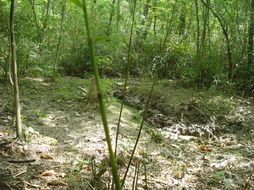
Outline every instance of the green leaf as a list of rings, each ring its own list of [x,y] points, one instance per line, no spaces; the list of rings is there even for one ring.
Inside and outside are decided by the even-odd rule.
[[[223,177],[225,175],[225,171],[221,170],[223,171],[220,171],[216,172],[216,176],[221,177]]]
[[[231,179],[225,179],[224,181],[224,185],[225,189],[235,189],[236,187],[236,185],[235,185],[233,180]]]
[[[79,0],[69,0],[72,2],[76,5],[82,8],[83,6],[82,2]]]

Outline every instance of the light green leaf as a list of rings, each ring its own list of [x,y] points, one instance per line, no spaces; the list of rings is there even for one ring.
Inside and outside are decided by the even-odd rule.
[[[79,0],[69,0],[72,2],[76,5],[82,8],[83,6],[82,2]]]
[[[225,189],[235,189],[236,187],[236,185],[235,185],[233,180],[231,179],[225,179],[224,181],[224,185]]]

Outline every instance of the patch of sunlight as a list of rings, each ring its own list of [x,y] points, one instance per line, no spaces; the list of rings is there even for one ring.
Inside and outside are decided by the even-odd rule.
[[[109,107],[108,105],[108,109],[112,114],[116,115],[119,115],[120,107],[120,103],[115,102],[115,103],[110,105]],[[126,105],[123,109],[123,113],[122,116],[125,117],[129,117],[133,115],[132,111],[126,108]]]
[[[225,169],[227,166],[234,165],[237,163],[238,163],[239,160],[235,157],[237,156],[231,155],[229,157],[223,160],[219,160],[214,162],[213,164],[212,162],[210,166],[219,170]]]
[[[30,80],[37,82],[40,82],[42,85],[49,86],[49,84],[44,82],[46,80],[43,78],[36,77],[38,78],[34,77],[25,77],[25,79]]]
[[[196,137],[207,136],[213,136],[213,134],[217,126],[217,125],[214,124],[216,123],[210,122],[206,124],[193,124],[187,125],[183,123],[178,123],[174,124],[170,127],[166,127],[160,130],[164,137],[167,138],[174,140],[181,141],[188,141],[194,139],[198,138]]]
[[[176,129],[178,128],[171,129],[173,128],[165,128],[161,129],[158,129],[161,133],[163,136],[164,137],[167,139],[169,139],[181,141],[189,141],[193,139],[197,139],[198,137],[193,136],[189,135],[181,135],[179,130]],[[174,125],[178,125],[180,124],[176,124]]]
[[[254,161],[252,161],[248,162],[240,163],[238,166],[238,168],[244,169],[248,168],[253,167],[254,163]]]
[[[47,117],[41,118],[43,125],[51,127],[56,127],[56,124],[54,120],[56,116],[52,114],[48,114],[50,115],[45,116]]]

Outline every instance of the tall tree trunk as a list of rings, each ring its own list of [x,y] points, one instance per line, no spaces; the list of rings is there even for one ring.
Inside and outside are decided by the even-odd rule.
[[[143,18],[141,20],[141,25],[142,27],[138,29],[138,35],[140,38],[145,40],[148,33],[148,31],[150,27],[151,23],[147,22],[149,13],[150,5],[150,1],[152,0],[146,0],[143,8],[143,14],[142,12]]]
[[[199,57],[200,76],[200,82],[203,83],[206,76],[205,75],[204,65],[206,61],[204,61],[205,50],[206,46],[206,40],[208,24],[209,16],[209,10],[204,4],[203,6],[203,22],[202,31],[200,35],[201,35],[200,39],[199,52],[198,59]],[[206,0],[206,2],[209,6],[210,4],[210,0]]]
[[[173,6],[171,12],[170,10],[171,14],[171,16],[169,19],[169,14],[166,21],[166,33],[162,43],[161,42],[160,50],[163,51],[166,49],[166,45],[170,32],[171,34],[173,20],[175,16],[177,6],[177,2],[175,2]]]
[[[227,75],[228,73],[228,78],[231,79],[233,78],[233,65],[234,67],[232,56],[232,51],[231,49],[229,36],[228,31],[225,25],[222,20],[221,16],[214,11],[214,8],[213,10],[209,4],[208,4],[203,0],[200,1],[211,11],[211,12],[218,21],[220,25],[226,41],[227,56],[228,66],[228,71]]]
[[[111,32],[111,30],[112,22],[115,11],[115,4],[116,0],[112,0],[111,11],[110,10],[110,15],[108,23],[107,35],[110,36]]]
[[[23,139],[22,129],[21,112],[20,108],[19,91],[18,82],[17,71],[16,52],[16,47],[14,29],[14,20],[15,4],[15,0],[11,0],[10,11],[10,16],[9,20],[10,28],[10,38],[11,54],[12,72],[13,89],[14,93],[14,101],[15,119],[16,135],[18,139]]]
[[[60,32],[57,44],[55,55],[53,70],[53,78],[55,78],[56,72],[58,65],[58,58],[59,50],[61,45],[63,30],[63,25],[65,13],[66,5],[66,0],[63,0],[62,3],[61,21],[60,22]]]
[[[96,31],[97,16],[97,0],[92,0],[91,11],[91,18],[92,20],[91,25],[91,29],[92,31]],[[92,37],[94,36],[96,35],[92,35]]]
[[[35,4],[34,0],[29,0],[29,2],[31,6],[34,17],[35,22],[37,31],[38,39],[39,42],[41,43],[43,40],[41,32],[41,27],[40,29],[39,23],[35,9]]]
[[[120,13],[121,15],[121,9],[120,11],[121,4],[121,0],[117,0],[117,14],[116,27],[118,32],[119,28],[119,24],[121,16]]]
[[[247,46],[248,52],[248,61],[247,66],[249,72],[250,70],[250,68],[253,64],[253,45],[254,29],[254,0],[251,0],[251,4],[250,15],[248,31],[248,48]]]
[[[181,7],[181,12],[179,20],[179,35],[184,35],[186,26],[186,1],[184,1],[180,4],[182,4]]]
[[[157,14],[157,9],[156,8],[157,4],[157,0],[154,0],[153,6],[154,18],[153,27],[154,37],[156,37],[156,31],[157,17],[158,17]]]
[[[203,6],[203,28],[201,36],[200,47],[201,54],[202,54],[204,53],[204,49],[206,45],[206,40],[207,32],[209,16],[209,9],[205,6]],[[210,0],[206,0],[206,2],[210,7]]]
[[[51,1],[49,0],[47,0],[46,6],[45,17],[43,24],[43,33],[45,31],[48,25],[49,13]]]
[[[196,63],[199,64],[197,63],[201,60],[199,60],[200,52],[200,24],[199,13],[198,0],[195,0],[195,4],[196,16],[196,22],[197,26],[196,31],[197,29],[196,38],[197,41],[196,42]]]

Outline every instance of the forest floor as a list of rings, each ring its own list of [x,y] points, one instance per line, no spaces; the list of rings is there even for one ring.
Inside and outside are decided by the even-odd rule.
[[[148,114],[135,157],[125,184],[125,189],[132,189],[133,177],[136,165],[140,165],[138,183],[138,189],[145,189],[147,180],[148,189],[212,189],[254,189],[254,99],[225,93],[210,89],[201,90],[182,86],[176,81],[163,80],[158,82],[148,110]],[[80,88],[89,87],[89,80],[70,77],[59,78],[54,82],[39,78],[26,78],[21,80],[20,86],[22,110],[22,117],[25,128],[26,142],[14,140],[15,135],[10,126],[12,126],[11,101],[9,97],[12,91],[4,84],[0,83],[0,189],[94,189],[108,189],[110,178],[110,170],[108,166],[108,155],[105,137],[98,108],[92,105],[88,106]],[[122,177],[137,135],[145,104],[151,85],[151,81],[139,80],[131,80],[127,93],[120,131],[118,153],[118,163]],[[121,95],[120,80],[103,80],[103,89],[108,94],[106,100],[110,130],[114,145],[115,134],[120,107]]]

